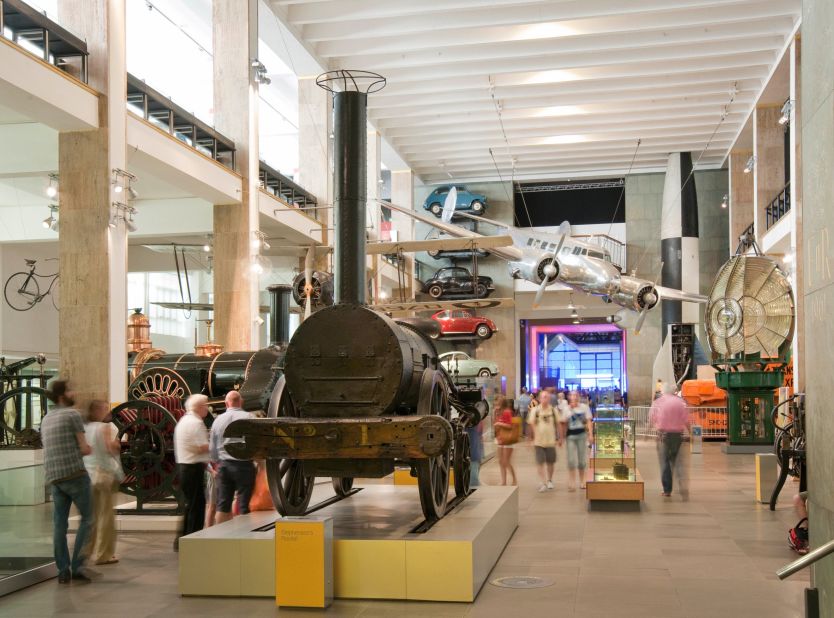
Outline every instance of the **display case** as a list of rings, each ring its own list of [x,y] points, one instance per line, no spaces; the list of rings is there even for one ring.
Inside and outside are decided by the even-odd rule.
[[[603,405],[596,408],[593,420],[590,460],[590,465],[586,487],[587,499],[595,500],[642,501],[644,493],[643,482],[637,469],[636,446],[636,427],[634,419],[629,419],[625,410],[620,405]]]

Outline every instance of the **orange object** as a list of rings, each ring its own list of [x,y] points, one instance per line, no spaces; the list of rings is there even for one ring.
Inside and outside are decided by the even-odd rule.
[[[250,512],[259,511],[271,511],[275,509],[268,486],[265,466],[259,462],[258,467],[254,490],[249,504]]]
[[[688,380],[683,382],[681,394],[684,399],[689,405],[694,406],[722,407],[727,405],[727,393],[722,389],[718,388],[714,380]]]

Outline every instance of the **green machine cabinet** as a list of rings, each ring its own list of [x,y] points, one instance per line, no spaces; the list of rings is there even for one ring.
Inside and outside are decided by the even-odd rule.
[[[776,389],[783,385],[784,375],[783,370],[767,371],[720,371],[715,374],[716,384],[728,393],[728,440],[730,444],[743,445],[774,444],[774,429],[770,414],[773,407]]]

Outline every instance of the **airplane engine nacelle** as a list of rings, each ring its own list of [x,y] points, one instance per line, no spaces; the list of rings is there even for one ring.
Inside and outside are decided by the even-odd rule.
[[[645,308],[651,309],[658,303],[658,295],[651,284],[644,279],[627,276],[621,276],[620,278],[618,291],[611,295],[611,299],[616,303],[622,306],[630,308],[637,312],[641,311]]]
[[[333,304],[333,275],[330,273],[314,270],[312,276],[310,283],[312,287],[312,307],[316,309]],[[303,308],[306,302],[306,284],[304,270],[294,277],[292,285],[292,290],[293,298],[297,305]]]
[[[539,284],[546,277],[545,272],[545,268],[551,264],[555,267],[556,271],[551,279],[551,283],[562,269],[559,262],[550,255],[547,255],[537,262],[531,261],[526,261],[508,262],[509,271],[512,278],[521,279]]]

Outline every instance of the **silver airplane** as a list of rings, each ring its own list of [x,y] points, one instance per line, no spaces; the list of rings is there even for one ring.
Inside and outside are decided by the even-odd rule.
[[[513,240],[513,246],[490,248],[491,253],[507,261],[511,277],[529,281],[539,286],[533,306],[538,306],[548,285],[558,282],[577,291],[602,298],[606,302],[613,303],[638,314],[634,329],[638,333],[647,313],[662,299],[701,303],[707,303],[706,296],[658,286],[657,282],[622,273],[612,261],[610,253],[602,246],[572,237],[569,222],[563,222],[557,234],[510,226],[496,221],[457,212],[454,216],[461,216],[488,223],[506,232]],[[427,216],[394,204],[385,203],[386,206],[456,237],[476,238],[483,236],[437,218]],[[610,317],[609,321],[625,328],[634,322],[627,313],[622,311]]]

